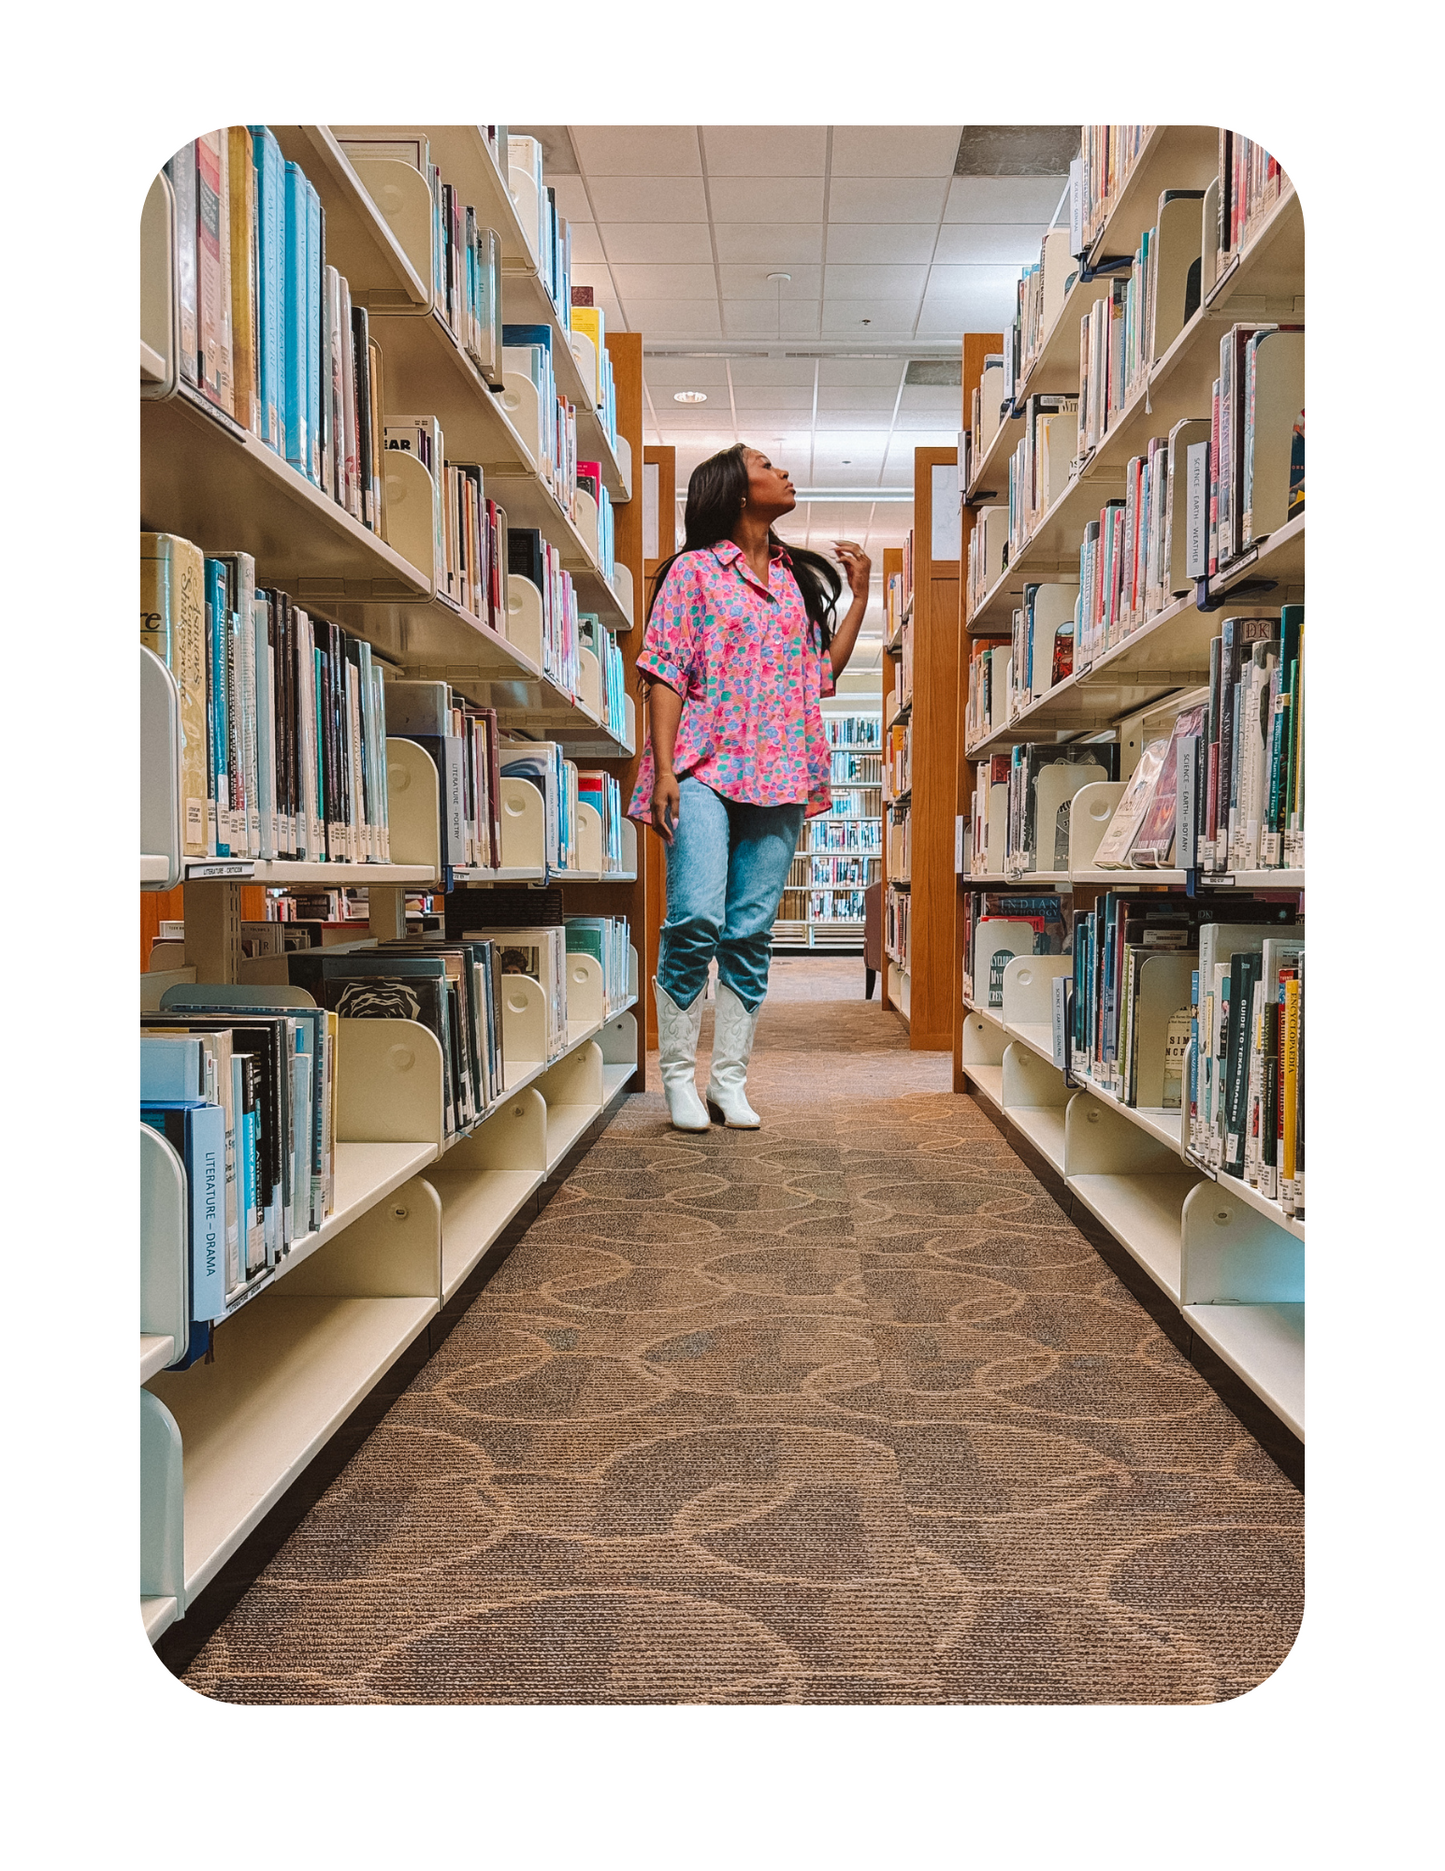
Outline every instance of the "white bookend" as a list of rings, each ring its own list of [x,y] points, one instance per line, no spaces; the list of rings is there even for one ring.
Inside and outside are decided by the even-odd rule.
[[[1016,956],[1033,956],[1036,934],[1032,922],[1012,918],[984,916],[976,924],[973,979],[975,1002],[983,1006],[1001,1007],[1003,1003],[1003,979],[1006,968]]]
[[[1050,870],[1066,868],[1067,853],[1059,853],[1056,843],[1059,811],[1066,801],[1071,802],[1083,789],[1106,780],[1105,768],[1092,762],[1071,762],[1059,760],[1051,762],[1040,769],[1035,782],[1033,870]]]
[[[1063,304],[1066,281],[1074,270],[1070,248],[1070,228],[1062,224],[1049,229],[1043,240],[1040,257],[1043,275],[1041,330],[1045,338],[1052,330]]]
[[[180,1430],[168,1407],[143,1387],[140,1391],[140,1597],[174,1600],[180,1612],[185,1608],[182,1447]]]
[[[535,669],[541,670],[544,656],[544,627],[542,594],[530,580],[518,574],[509,574],[506,581],[507,597],[507,614],[505,632],[507,641],[531,662]]]
[[[500,793],[500,815],[503,869],[545,869],[547,862],[545,801],[537,786],[524,778],[502,777]]]
[[[1148,957],[1140,967],[1137,1005],[1134,1013],[1136,1105],[1144,1109],[1165,1108],[1166,1059],[1169,1049],[1171,1023],[1182,1013],[1186,1042],[1189,1024],[1191,976],[1199,957],[1192,951],[1168,951]],[[1182,1055],[1174,1069],[1174,1104],[1167,1108],[1179,1108],[1182,1080]]]
[[[1005,868],[1008,810],[1008,782],[1002,781],[990,785],[988,789],[988,824],[985,875],[1002,876]]]
[[[1124,790],[1124,782],[1104,781],[1095,782],[1080,790],[1071,804],[1070,825],[1069,868],[1072,874],[1092,869],[1096,850]]]
[[[1155,264],[1153,303],[1152,357],[1156,361],[1166,353],[1185,324],[1184,310],[1190,270],[1200,261],[1202,242],[1199,195],[1193,190],[1169,200],[1160,195],[1154,248]]]
[[[1295,425],[1303,421],[1305,360],[1303,331],[1276,330],[1261,338],[1253,350],[1251,379],[1245,393],[1252,398],[1252,409],[1246,424],[1246,446],[1243,470],[1242,542],[1246,547],[1286,524],[1291,458]]]
[[[1004,368],[1001,358],[999,362],[987,364],[981,375],[980,430],[980,451],[986,453],[1000,426],[1002,401],[1005,394]]]

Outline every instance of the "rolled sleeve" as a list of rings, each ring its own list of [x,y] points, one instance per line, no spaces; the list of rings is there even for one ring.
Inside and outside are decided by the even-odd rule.
[[[695,575],[679,560],[670,568],[656,599],[644,635],[644,644],[635,664],[640,673],[659,681],[685,698],[695,654],[699,618],[702,611]]]

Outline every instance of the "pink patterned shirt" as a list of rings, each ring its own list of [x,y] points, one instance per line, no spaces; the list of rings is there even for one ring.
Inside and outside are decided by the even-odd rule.
[[[831,664],[820,650],[786,551],[772,551],[768,590],[757,583],[740,546],[727,540],[680,555],[669,569],[647,625],[637,670],[674,690],[684,701],[674,753],[674,772],[700,780],[723,797],[763,806],[807,801],[807,817],[829,810],[831,762],[819,705],[821,696],[834,693]],[[649,733],[627,816],[647,821],[656,773]]]

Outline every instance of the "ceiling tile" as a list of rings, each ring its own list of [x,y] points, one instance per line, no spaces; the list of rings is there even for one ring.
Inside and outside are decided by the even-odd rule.
[[[911,385],[904,388],[900,405],[901,410],[910,412],[929,411],[937,414],[954,411],[961,408],[962,392],[960,386],[927,386]]]
[[[714,220],[720,222],[795,223],[821,219],[824,183],[821,177],[784,177],[765,178],[715,177],[710,179],[708,186]]]
[[[767,273],[778,269],[758,265],[724,264],[720,269],[723,297],[729,300],[765,300],[774,305],[779,297],[779,285],[768,282]],[[781,286],[782,303],[785,309],[790,301],[816,300],[822,296],[822,267],[796,264],[790,270],[791,278]]]
[[[728,378],[724,359],[660,358],[645,354],[644,376],[656,393],[664,393],[670,397],[674,389],[697,388],[710,392],[718,390],[726,395]]]
[[[911,338],[917,300],[904,301],[872,298],[867,300],[851,299],[826,300],[823,309],[823,336],[855,338],[861,347],[878,345],[891,339]]]
[[[736,338],[767,339],[784,342],[807,342],[818,338],[820,302],[816,299],[783,301],[781,313],[775,304],[761,299],[728,299],[724,303],[725,328],[728,336]]]
[[[731,360],[730,365],[734,385],[751,384],[785,384],[810,388],[814,380],[815,363],[809,358],[738,357]]]
[[[954,178],[950,185],[944,220],[950,223],[970,221],[1012,223],[1051,221],[1066,186],[1065,177],[983,177],[963,176]]]
[[[571,136],[582,170],[588,177],[645,176],[661,177],[694,176],[702,174],[696,127],[689,126],[654,126],[608,127],[571,127]]]
[[[626,304],[635,298],[658,299],[703,299],[717,296],[714,270],[710,264],[614,265],[611,270],[618,292]]]
[[[832,172],[834,177],[932,176],[945,178],[953,174],[961,132],[961,126],[931,127],[911,126],[897,127],[838,126],[833,131]]]
[[[592,266],[605,270],[605,258],[600,237],[594,223],[571,221],[570,232],[574,283],[593,283],[588,279],[583,277],[579,269],[583,267]]]
[[[943,179],[911,178],[835,177],[830,186],[828,216],[829,223],[938,223],[948,186]]]
[[[639,177],[613,177],[592,178],[590,191],[597,218],[602,227],[604,242],[612,222],[656,223],[707,222],[707,207],[701,179],[689,176]]]
[[[891,386],[895,391],[904,369],[903,361],[884,358],[827,358],[819,363],[819,381],[821,385],[838,386],[849,386],[853,385],[878,387]]]
[[[794,265],[818,264],[822,258],[823,231],[821,222],[762,224],[755,222],[729,222],[720,220],[713,225],[719,261],[724,264],[738,264],[788,268]]]
[[[934,260],[938,263],[1008,263],[1017,268],[1037,262],[1046,225],[1039,223],[955,223],[940,228]]]
[[[888,432],[892,419],[892,404],[885,408],[845,409],[819,407],[816,419],[818,427],[836,434],[857,435],[860,439],[870,436],[876,440]]]
[[[571,222],[593,220],[593,212],[581,177],[577,175],[553,175],[549,173],[546,177],[547,184],[555,188],[558,212]]]
[[[827,236],[827,258],[829,263],[870,264],[892,264],[927,263],[934,257],[935,229],[932,223],[903,224],[867,223],[829,224]]]
[[[624,265],[697,263],[711,265],[713,248],[705,223],[647,222],[613,222],[601,228],[601,237],[610,261]]]
[[[830,262],[825,269],[825,298],[833,299],[883,298],[893,300],[915,300],[922,294],[928,275],[928,267],[921,265],[835,265]]]
[[[625,302],[631,329],[640,330],[646,339],[655,343],[677,337],[721,337],[717,299],[639,299]]]
[[[790,127],[774,126],[751,126],[731,127],[705,126],[702,133],[707,168],[710,176],[757,177],[778,175],[823,176],[826,167],[827,129],[823,126]]]
[[[966,299],[1001,291],[1013,296],[1019,277],[1019,268],[1015,266],[991,264],[934,265],[930,271],[925,292],[925,301],[930,304],[944,303],[952,299]]]
[[[954,413],[951,420],[936,411],[907,412],[900,410],[894,432],[911,434],[914,446],[947,446],[956,443],[958,431],[961,424],[961,410]]]
[[[821,377],[818,398],[819,410],[849,410],[857,412],[891,412],[897,396],[896,373],[893,387],[854,385],[829,385]]]
[[[804,412],[811,418],[813,395],[811,386],[771,385],[743,385],[734,383],[734,395],[737,411],[766,411],[770,409]],[[795,414],[790,420],[800,420]]]

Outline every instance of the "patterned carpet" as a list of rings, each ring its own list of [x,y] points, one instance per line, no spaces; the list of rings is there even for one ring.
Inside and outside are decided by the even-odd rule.
[[[1096,1255],[970,1101],[950,1094],[946,1056],[909,1053],[898,1022],[861,998],[861,961],[800,958],[777,962],[749,1086],[766,1122],[762,1131],[685,1137],[668,1129],[658,1094],[631,1099],[440,1350],[199,1654],[185,1680],[207,1695],[239,1703],[1201,1703],[1234,1697],[1268,1677],[1290,1649],[1302,1612],[1303,1500]]]

